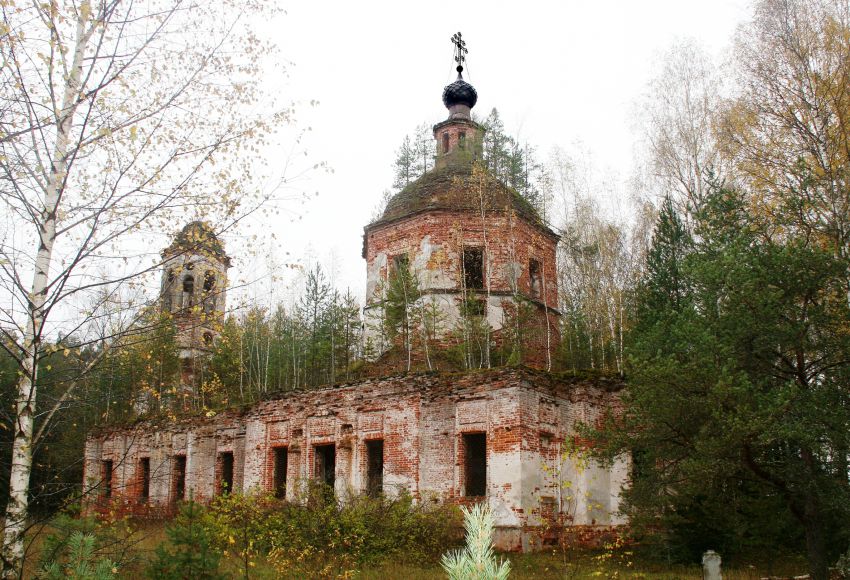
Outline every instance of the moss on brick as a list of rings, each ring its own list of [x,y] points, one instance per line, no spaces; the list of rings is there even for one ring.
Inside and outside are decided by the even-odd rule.
[[[411,183],[390,199],[382,216],[366,228],[369,229],[413,215],[423,211],[436,210],[465,210],[476,211],[480,209],[478,196],[474,193],[477,185],[473,183],[473,163],[458,163],[429,171],[415,181]],[[516,191],[508,187],[485,171],[484,176],[485,199],[490,210],[502,210],[510,208],[535,225],[548,229],[534,207]]]

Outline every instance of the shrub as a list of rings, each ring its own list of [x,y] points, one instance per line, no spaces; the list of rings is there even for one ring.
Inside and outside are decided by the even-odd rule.
[[[282,501],[266,496],[244,496],[236,494],[220,497],[214,501],[205,520],[210,528],[214,545],[239,559],[244,578],[259,557],[266,556],[269,563],[281,574],[295,574],[299,576],[348,577],[360,566],[377,564],[389,560],[405,564],[418,564],[436,561],[447,546],[458,545],[460,537],[460,514],[454,506],[416,504],[408,493],[395,498],[356,496],[339,503],[330,489],[321,484],[308,483],[295,502]]]

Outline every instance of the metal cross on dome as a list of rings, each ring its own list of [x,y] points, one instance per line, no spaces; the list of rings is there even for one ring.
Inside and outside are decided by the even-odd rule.
[[[468,51],[466,47],[466,43],[462,38],[461,32],[458,32],[451,37],[452,42],[455,46],[455,54],[454,59],[460,68],[464,64],[466,58],[465,56]]]

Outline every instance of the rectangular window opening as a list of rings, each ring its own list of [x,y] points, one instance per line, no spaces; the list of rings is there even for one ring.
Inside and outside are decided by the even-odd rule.
[[[464,284],[467,289],[484,289],[483,253],[483,249],[479,247],[464,247],[462,256],[464,275]]]
[[[314,475],[316,479],[331,487],[334,487],[335,481],[335,445],[333,444],[315,446],[315,458]]]
[[[530,295],[534,298],[540,298],[541,294],[541,266],[539,260],[531,259],[529,263],[530,291]]]
[[[112,498],[112,486],[113,464],[113,460],[104,460],[101,464],[102,493],[102,497],[107,498]]]
[[[464,457],[465,493],[465,497],[481,497],[486,496],[487,482],[486,437],[486,433],[471,433],[463,435]]]
[[[286,497],[287,470],[288,468],[288,447],[276,447],[274,451],[273,491],[276,498],[282,499]]]
[[[219,466],[220,470],[219,489],[219,494],[227,494],[233,492],[234,474],[234,456],[232,452],[224,452],[219,455]]]
[[[459,144],[458,142],[459,149],[464,150],[466,147],[465,140],[466,142],[466,133],[462,131],[458,133]]]
[[[444,133],[442,136],[442,149],[444,154],[448,153],[449,151],[449,137],[448,133]]]
[[[372,497],[376,497],[383,493],[384,446],[384,440],[371,440],[366,442],[367,462],[367,481],[366,490],[368,495]]]
[[[149,498],[150,492],[150,458],[145,457],[140,459],[138,468],[139,488],[139,500],[143,502]]]
[[[175,502],[185,500],[186,467],[187,464],[186,455],[178,455],[174,456],[173,471],[173,495],[172,500]]]

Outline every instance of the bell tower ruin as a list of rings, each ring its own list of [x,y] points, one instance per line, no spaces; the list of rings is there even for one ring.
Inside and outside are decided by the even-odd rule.
[[[163,313],[171,316],[175,326],[180,362],[180,393],[185,407],[197,392],[200,364],[204,358],[210,355],[224,318],[227,278],[227,269],[232,265],[223,245],[207,222],[195,221],[186,225],[175,237],[172,243],[162,252],[163,266],[160,306]]]

